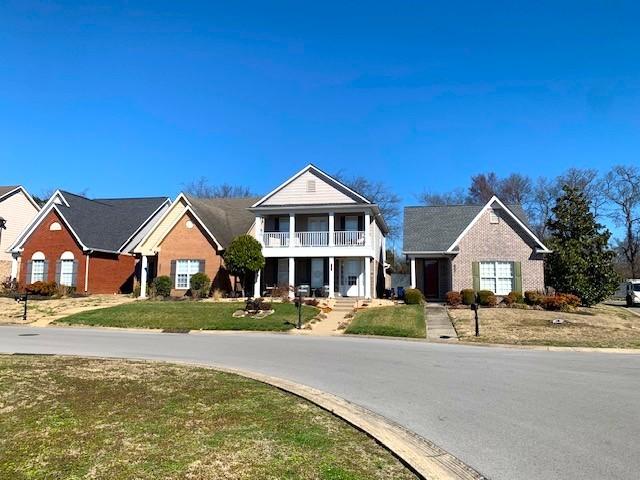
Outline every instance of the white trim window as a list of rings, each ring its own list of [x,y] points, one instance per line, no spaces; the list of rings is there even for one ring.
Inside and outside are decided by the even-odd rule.
[[[480,290],[489,290],[493,292],[497,295],[507,295],[513,291],[514,279],[514,270],[512,262],[505,262],[493,261],[489,262],[485,261],[480,263],[479,267],[480,271]]]
[[[197,260],[176,260],[176,267],[175,288],[178,289],[185,289],[185,290],[190,288],[190,280],[192,276],[200,271],[200,262]]]
[[[40,252],[36,252],[32,255],[31,264],[31,272],[30,283],[41,282],[45,281],[45,257],[44,253]]]
[[[74,286],[73,284],[74,256],[72,252],[67,251],[62,254],[60,258],[60,272],[59,281],[60,285],[65,286]]]

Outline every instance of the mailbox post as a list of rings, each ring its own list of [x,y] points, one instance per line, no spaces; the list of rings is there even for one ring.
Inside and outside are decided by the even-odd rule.
[[[27,317],[28,297],[28,293],[25,292],[25,294],[16,296],[15,300],[19,303],[22,302],[24,306],[23,315],[23,321],[27,322]]]
[[[471,309],[474,313],[475,323],[475,336],[478,337],[479,335],[479,320],[478,316],[479,304],[475,303],[471,304]]]
[[[302,326],[301,314],[302,312],[302,293],[300,289],[298,289],[298,297],[297,301],[298,305],[297,304],[298,312],[298,319],[296,328],[301,330]]]

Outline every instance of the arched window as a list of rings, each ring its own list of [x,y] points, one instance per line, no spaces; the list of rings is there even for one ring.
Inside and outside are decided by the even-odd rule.
[[[29,266],[30,273],[27,276],[30,283],[41,281],[46,281],[47,277],[47,265],[46,258],[43,252],[38,251],[33,253]]]
[[[59,285],[68,286],[75,286],[75,270],[76,272],[75,263],[75,258],[73,252],[67,251],[62,254],[58,263],[58,272],[57,277]]]

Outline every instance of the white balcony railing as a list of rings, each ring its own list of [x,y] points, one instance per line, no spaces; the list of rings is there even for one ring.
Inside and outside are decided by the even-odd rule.
[[[266,247],[289,247],[289,232],[265,232],[263,235],[263,242]]]
[[[263,235],[263,242],[266,247],[274,248],[281,247],[322,247],[329,246],[329,232],[295,232],[293,240],[290,243],[290,236],[288,232],[265,232]],[[333,235],[334,246],[345,247],[352,247],[365,246],[366,242],[365,231],[335,231]]]
[[[334,234],[334,244],[337,246],[365,246],[365,231],[335,231]]]

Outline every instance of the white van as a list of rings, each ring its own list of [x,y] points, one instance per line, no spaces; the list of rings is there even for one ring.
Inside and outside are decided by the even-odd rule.
[[[640,279],[631,279],[626,282],[626,300],[627,306],[632,306],[635,304],[640,304]]]

